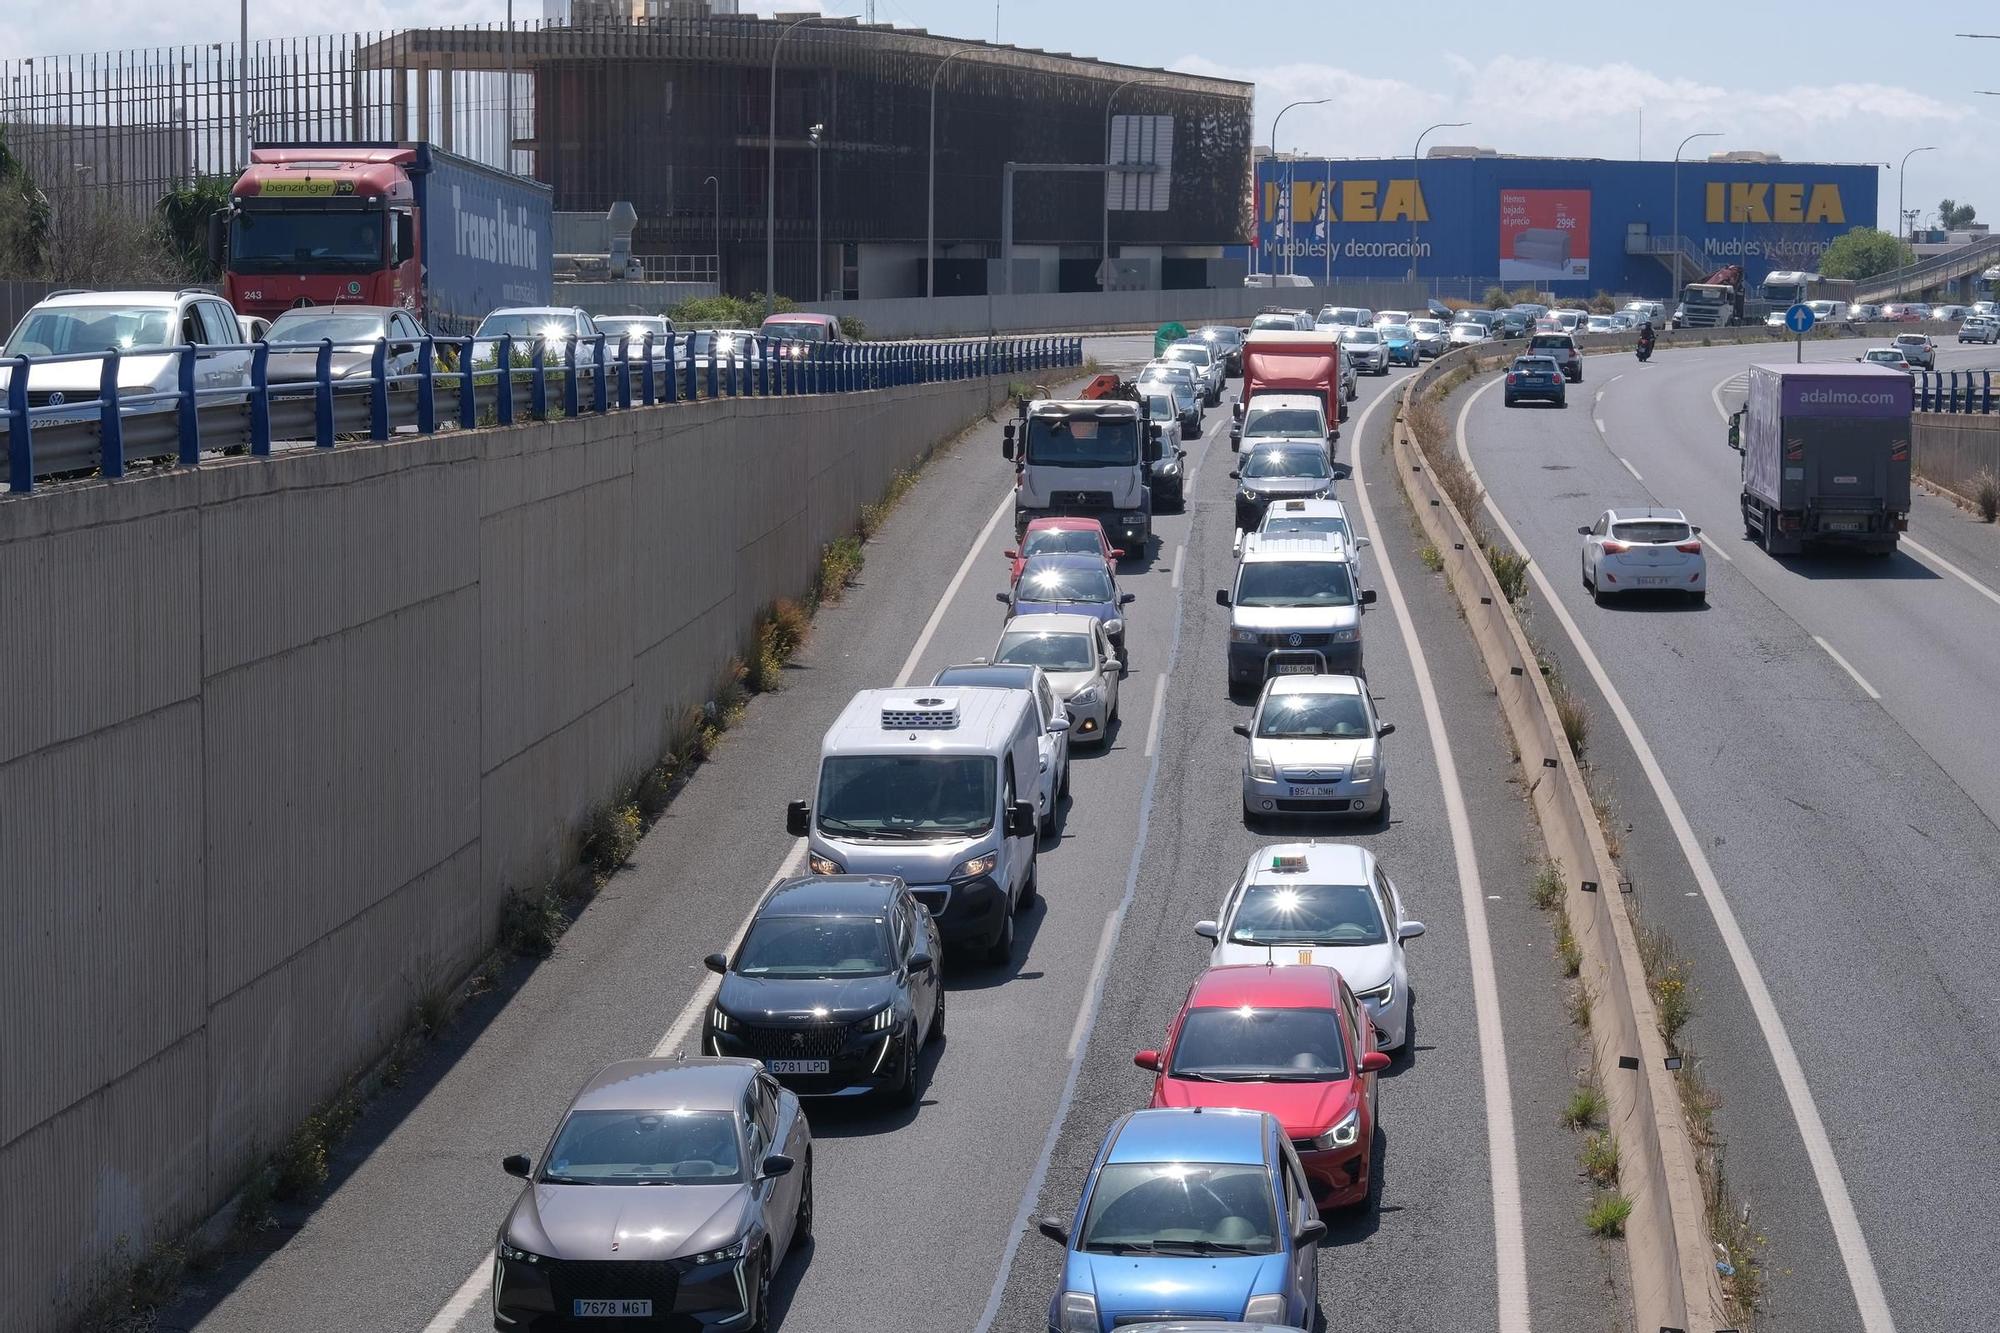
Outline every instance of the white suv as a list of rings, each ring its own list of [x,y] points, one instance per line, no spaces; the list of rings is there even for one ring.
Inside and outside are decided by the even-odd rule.
[[[53,294],[30,309],[12,331],[0,355],[34,357],[119,351],[118,385],[121,397],[178,391],[180,358],[173,351],[183,345],[195,346],[195,387],[207,403],[227,397],[210,391],[248,390],[251,358],[233,309],[220,297],[201,288],[176,291],[66,291]],[[30,406],[49,407],[77,404],[73,411],[37,413],[35,424],[97,418],[103,363],[101,357],[30,366],[28,373]],[[178,404],[169,397],[122,406],[122,415],[172,412]],[[8,384],[11,371],[0,366],[0,390]]]

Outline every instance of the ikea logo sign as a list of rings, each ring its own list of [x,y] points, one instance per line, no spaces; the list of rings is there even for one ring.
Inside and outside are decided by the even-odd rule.
[[[1282,181],[1268,179],[1262,183],[1259,220],[1311,223],[1320,221],[1358,223],[1395,222],[1428,222],[1430,218],[1420,184],[1415,178],[1379,180],[1374,179],[1330,180],[1322,179],[1296,179],[1291,182],[1289,217],[1284,210],[1286,192]]]
[[[1706,184],[1705,217],[1708,223],[1846,224],[1846,216],[1840,188],[1833,184],[1734,182],[1710,182]]]

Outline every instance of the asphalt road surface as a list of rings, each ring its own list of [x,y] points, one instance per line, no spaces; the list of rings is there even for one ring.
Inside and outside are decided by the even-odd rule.
[[[1258,844],[1313,832],[1372,845],[1429,933],[1413,945],[1414,1049],[1383,1082],[1375,1208],[1334,1221],[1319,1271],[1327,1326],[1379,1330],[1603,1330],[1623,1307],[1623,1255],[1584,1233],[1575,1140],[1557,1116],[1585,1059],[1567,1022],[1546,919],[1528,901],[1532,838],[1490,693],[1439,578],[1424,571],[1382,446],[1399,377],[1365,381],[1338,456],[1361,456],[1368,510],[1350,482],[1338,491],[1378,544],[1364,555],[1364,581],[1382,593],[1364,631],[1371,689],[1399,729],[1391,742],[1392,822],[1251,836],[1239,815],[1240,743],[1228,730],[1249,711],[1226,695],[1226,613],[1212,601],[1233,567],[1227,408],[1187,448],[1194,479],[1189,513],[1161,518],[1151,559],[1125,566],[1131,664],[1109,750],[1079,752],[1059,838],[1041,851],[1041,890],[1007,968],[948,965],[950,1036],[930,1054],[916,1111],[814,1105],[818,1209],[814,1241],[780,1273],[780,1327],[800,1331],[1042,1329],[1060,1260],[1032,1219],[1071,1212],[1083,1170],[1111,1118],[1146,1099],[1132,1051],[1155,1044],[1207,955],[1194,933]],[[855,689],[915,679],[989,651],[1000,626],[1012,500],[993,422],[938,457],[871,546],[860,585],[825,611],[785,690],[759,699],[546,961],[512,967],[495,993],[476,999],[401,1086],[380,1100],[336,1157],[330,1194],[268,1234],[268,1247],[197,1282],[160,1327],[222,1331],[485,1329],[492,1233],[519,1186],[498,1169],[502,1154],[538,1151],[573,1091],[604,1062],[687,1044],[706,991],[701,956],[730,942],[763,886],[798,864],[782,807],[811,791],[820,735]],[[1144,340],[1106,338],[1089,349],[1107,364],[1146,355]]]
[[[1631,355],[1591,356],[1568,410],[1503,406],[1491,376],[1458,392],[1449,408],[1488,494],[1538,568],[1530,631],[1592,702],[1591,755],[1618,811],[1638,903],[1692,957],[1699,991],[1689,1039],[1718,1092],[1727,1177],[1767,1243],[1765,1330],[1957,1333],[1984,1325],[2000,1307],[2000,1192],[1987,1169],[2000,1138],[2000,995],[1992,955],[2000,930],[2000,765],[1994,762],[1989,719],[2000,692],[2000,533],[1934,495],[1917,496],[1908,539],[1893,557],[1769,557],[1742,533],[1738,456],[1726,448],[1722,412],[1740,406],[1748,363],[1791,358],[1792,348],[1665,349],[1643,367]],[[1685,509],[1710,549],[1707,607],[1662,598],[1595,606],[1581,585],[1579,527],[1608,507],[1652,504]],[[1940,369],[2000,368],[2000,349],[1942,345]],[[1845,360],[1865,343],[1807,344],[1807,359]],[[1630,732],[1614,716],[1606,686],[1630,716]]]

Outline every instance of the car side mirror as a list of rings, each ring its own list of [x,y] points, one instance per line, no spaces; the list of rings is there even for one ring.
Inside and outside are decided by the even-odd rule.
[[[1360,1064],[1361,1072],[1366,1073],[1380,1073],[1390,1068],[1393,1062],[1391,1057],[1387,1053],[1379,1051],[1370,1051],[1363,1056]]]
[[[1156,432],[1148,436],[1145,447],[1145,459],[1149,462],[1158,462],[1163,456],[1163,448],[1159,436]]]
[[[787,805],[786,827],[788,833],[795,837],[803,837],[808,834],[810,826],[810,808],[806,802],[794,801]]]
[[[1122,548],[1112,548],[1110,553],[1113,560],[1122,560],[1126,558],[1127,552]]]
[[[1071,723],[1066,714],[1059,714],[1049,720],[1048,729],[1051,733],[1058,734],[1065,733],[1070,729]]]
[[[1392,723],[1381,723],[1378,727],[1376,733],[1377,737],[1385,737],[1396,732],[1396,724]]]
[[[1229,592],[1225,589],[1217,589],[1215,596],[1217,605],[1224,607],[1231,607],[1231,600]]]
[[[1037,1221],[1037,1230],[1044,1236],[1066,1247],[1069,1243],[1069,1232],[1056,1218],[1044,1217]]]
[[[1311,1218],[1300,1223],[1294,1234],[1295,1245],[1302,1246],[1318,1242],[1327,1234],[1326,1222],[1318,1218]]]
[[[1691,525],[1691,532],[1696,535],[1698,535],[1702,532],[1702,528],[1698,525]]]
[[[502,1159],[502,1170],[510,1176],[527,1179],[531,1172],[531,1160],[526,1154],[513,1154]]]
[[[1004,460],[1013,461],[1016,456],[1016,446],[1011,434],[1011,427],[1008,437],[1003,441],[1002,452]]]
[[[907,964],[907,971],[913,975],[927,973],[931,971],[935,965],[935,961],[931,954],[921,952],[910,955]]]
[[[1372,538],[1366,536],[1362,536],[1355,539],[1355,544],[1358,549],[1366,549],[1372,547]]]
[[[728,970],[728,958],[726,953],[720,952],[713,952],[704,957],[703,961],[705,968],[718,975],[726,975]]]
[[[1576,530],[1579,535],[1591,535],[1593,529],[1588,525],[1578,526]]]
[[[1233,480],[1240,480],[1241,476],[1241,472],[1238,470],[1231,470],[1228,475]]]
[[[1376,591],[1372,589],[1364,589],[1360,595],[1360,604],[1364,606],[1375,604],[1377,599]]]
[[[1119,595],[1118,602],[1119,606],[1128,605],[1136,601],[1136,594],[1128,592]]]
[[[1197,922],[1194,927],[1194,933],[1199,937],[1217,941],[1219,935],[1219,923],[1212,920],[1203,920]]]
[[[1011,602],[1010,594],[1003,592],[995,592],[995,600],[1004,604]]]
[[[1154,1072],[1161,1072],[1162,1062],[1160,1051],[1148,1049],[1137,1052],[1134,1057],[1134,1062],[1136,1066],[1142,1069]]]
[[[790,1156],[782,1154],[772,1154],[765,1157],[760,1164],[759,1179],[773,1179],[787,1175],[794,1169],[795,1161]]]
[[[1016,802],[1009,809],[1006,822],[1006,832],[1009,836],[1022,837],[1034,835],[1037,831],[1037,813],[1034,805],[1029,802]]]
[[[404,341],[393,344],[390,349],[391,353],[398,356],[410,355],[416,351],[416,345],[412,342]]]
[[[1003,550],[1003,557],[1007,559],[1012,560],[1020,558],[1018,550],[1013,549]]]
[[[1247,724],[1239,723],[1232,726],[1232,731],[1236,734],[1247,739],[1252,735]]]
[[[1426,928],[1422,921],[1404,921],[1398,928],[1398,942],[1413,940],[1424,935]]]

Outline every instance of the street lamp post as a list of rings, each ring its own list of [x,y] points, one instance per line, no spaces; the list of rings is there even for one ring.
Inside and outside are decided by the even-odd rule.
[[[766,277],[764,296],[764,309],[767,319],[774,309],[775,271],[775,142],[777,106],[777,59],[784,42],[799,25],[828,17],[820,14],[809,14],[789,22],[774,42],[769,71],[769,118],[767,124],[767,234]]]
[[[1117,95],[1129,86],[1162,86],[1166,81],[1157,79],[1133,78],[1120,82],[1108,96],[1106,110],[1106,170],[1103,175],[1103,199],[1101,251],[1102,262],[1100,291],[1108,293],[1111,287],[1111,265],[1109,253],[1109,224],[1111,177],[1111,131],[1112,111]]]
[[[719,294],[721,291],[721,218],[719,177],[711,174],[702,182],[714,185],[715,253],[715,274]]]
[[[1687,144],[1698,138],[1721,137],[1721,132],[1695,132],[1685,137],[1677,147],[1674,157],[1672,198],[1673,256],[1673,290],[1677,297],[1681,290],[1681,273],[1680,266],[1683,242],[1680,226],[1678,206],[1679,192],[1678,184],[1681,155]]]
[[[1451,128],[1466,128],[1470,122],[1438,123],[1427,128],[1418,136],[1413,152],[1413,179],[1417,176],[1420,168],[1421,148],[1424,138],[1436,129]],[[1411,244],[1410,263],[1408,271],[1410,280],[1414,285],[1417,275],[1417,257],[1418,231],[1417,210],[1413,207],[1411,219]],[[1329,233],[1329,245],[1331,240]]]
[[[1898,168],[1898,216],[1899,226],[1905,238],[1913,229],[1904,211],[1904,189],[1905,171],[1909,157],[1917,153],[1928,151],[1936,151],[1937,146],[1922,146],[1907,151],[1903,156]],[[1903,295],[1902,281],[1899,275],[1897,294],[1899,298]],[[1906,266],[1898,263],[1899,270]]]
[[[1297,107],[1325,104],[1333,100],[1330,96],[1313,99],[1303,99],[1289,103],[1280,109],[1274,117],[1270,144],[1274,162],[1277,154],[1278,132],[1284,114]],[[1293,181],[1291,164],[1287,162],[1284,207],[1288,243],[1291,223]],[[1294,271],[1292,247],[1287,244],[1287,272]],[[1274,275],[1278,272],[1274,262],[1271,271]]]
[[[941,60],[933,73],[930,97],[928,172],[927,181],[927,232],[925,254],[925,273],[924,296],[934,296],[936,125],[937,96],[940,77],[951,60],[969,52],[971,47],[953,51]]]
[[[241,120],[242,162],[247,165],[252,140],[250,125],[248,61],[249,57],[248,34],[248,0],[241,0],[239,16],[238,93]]]
[[[820,122],[808,127],[808,135],[814,151],[815,219],[815,302],[824,300],[823,263],[824,254],[822,236],[821,186],[822,140],[825,128]]]

